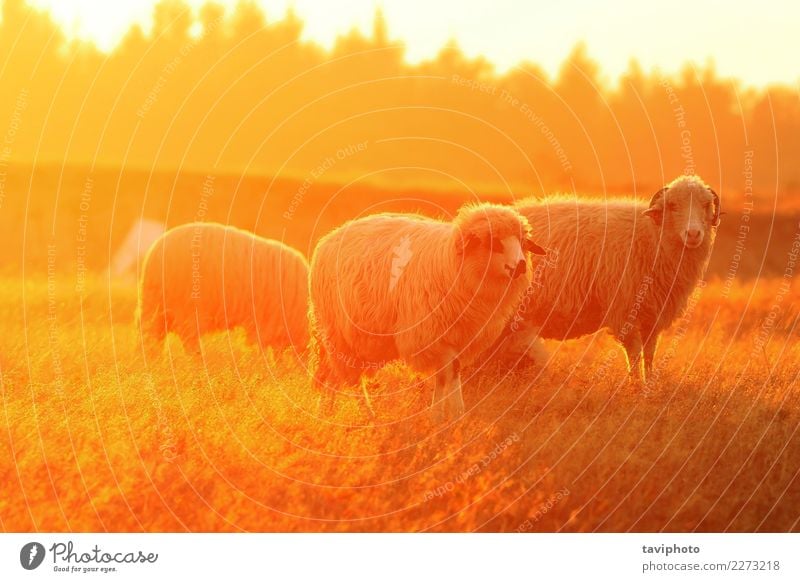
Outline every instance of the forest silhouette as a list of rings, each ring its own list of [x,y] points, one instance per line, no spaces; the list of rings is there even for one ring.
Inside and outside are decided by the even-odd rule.
[[[485,58],[467,58],[454,42],[429,61],[411,65],[380,12],[371,33],[347,33],[328,51],[304,39],[298,16],[265,14],[253,3],[193,10],[172,0],[157,5],[152,31],[133,26],[110,53],[68,38],[49,16],[18,0],[5,1],[0,24],[0,375],[3,411],[0,429],[0,530],[17,532],[340,531],[781,532],[800,528],[799,264],[800,242],[800,101],[796,86],[748,87],[744,80],[719,79],[711,64],[667,77],[632,63],[627,74],[610,82],[586,45],[577,44],[553,79],[537,64],[541,54],[502,74]],[[393,210],[451,219],[466,201],[502,201],[561,190],[579,196],[635,195],[643,201],[684,172],[697,172],[719,193],[723,213],[706,272],[656,352],[656,382],[630,382],[623,352],[605,332],[566,342],[547,342],[546,365],[509,368],[492,354],[463,369],[466,416],[445,427],[430,423],[434,381],[394,361],[338,402],[333,413],[322,418],[308,368],[293,352],[259,348],[240,328],[203,336],[201,352],[171,336],[161,345],[146,346],[137,324],[137,266],[151,244],[137,226],[143,218],[165,229],[197,221],[225,223],[283,242],[311,257],[321,237],[353,218]],[[598,276],[607,264],[631,259],[633,249],[597,229],[581,239],[612,258],[598,262],[585,305],[617,295],[622,286]],[[584,258],[555,248],[548,262],[568,274]],[[129,240],[140,240],[123,275],[107,269]],[[361,273],[382,277],[366,242]],[[642,286],[628,316],[652,299]],[[680,255],[658,253],[660,265],[687,256],[664,238]],[[419,314],[439,309],[420,293]],[[256,279],[222,282],[255,291]],[[546,245],[547,233],[535,231],[531,238]],[[373,414],[359,401],[368,392]],[[465,319],[452,308],[454,326]],[[200,255],[192,245],[192,269]]]
[[[787,86],[749,87],[739,80],[718,78],[711,63],[700,69],[688,65],[675,77],[644,71],[635,61],[616,83],[607,81],[583,44],[577,44],[555,79],[549,79],[533,55],[508,73],[498,74],[486,58],[467,59],[454,41],[445,45],[436,58],[413,66],[405,61],[403,44],[390,39],[383,16],[377,12],[370,37],[353,30],[328,51],[301,39],[302,21],[292,12],[269,20],[257,5],[245,2],[230,11],[210,3],[195,13],[180,1],[166,0],[156,6],[150,34],[133,25],[116,48],[106,54],[87,42],[69,41],[47,13],[32,10],[21,0],[5,1],[0,29],[1,79],[0,110],[12,138],[2,153],[1,164],[45,164],[135,168],[150,171],[250,174],[341,182],[353,179],[405,187],[482,190],[538,194],[560,188],[568,191],[631,192],[644,196],[678,174],[696,172],[730,196],[747,193],[766,201],[800,188],[800,101],[795,90]]]

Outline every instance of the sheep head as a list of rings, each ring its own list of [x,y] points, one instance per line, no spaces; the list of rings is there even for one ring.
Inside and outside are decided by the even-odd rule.
[[[526,219],[515,210],[506,206],[490,204],[466,205],[460,209],[454,224],[454,239],[457,253],[464,271],[483,281],[505,281],[517,279],[524,276],[529,280],[530,274],[526,253],[533,252],[543,254],[544,250],[530,240],[530,227]]]
[[[676,242],[691,250],[702,246],[710,240],[711,229],[720,225],[720,197],[697,176],[682,176],[654,194],[647,209],[643,213],[661,227],[664,235],[664,240]]]

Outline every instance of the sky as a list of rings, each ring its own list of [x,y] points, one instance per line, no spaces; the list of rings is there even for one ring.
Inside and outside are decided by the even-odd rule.
[[[553,76],[578,41],[585,41],[590,56],[601,64],[601,74],[611,82],[627,69],[634,56],[646,71],[657,69],[668,74],[678,72],[687,61],[703,67],[712,59],[720,76],[741,78],[747,85],[787,84],[797,87],[800,80],[800,33],[800,3],[789,0],[762,0],[756,3],[733,3],[720,0],[672,0],[668,1],[594,0],[495,0],[479,2],[471,0],[255,0],[264,8],[268,20],[282,17],[290,5],[305,23],[303,37],[329,48],[338,36],[355,27],[369,34],[376,9],[381,7],[386,17],[390,38],[405,43],[407,59],[412,63],[434,57],[443,45],[454,38],[467,56],[485,55],[502,72],[525,60],[536,62]],[[103,50],[111,49],[133,21],[148,29],[154,0],[29,0],[30,4],[50,11],[69,36],[92,40]],[[191,7],[199,7],[205,0],[186,0]],[[234,6],[237,0],[217,0],[217,4]]]

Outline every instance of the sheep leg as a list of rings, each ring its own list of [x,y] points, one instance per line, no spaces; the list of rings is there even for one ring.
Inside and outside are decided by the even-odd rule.
[[[433,420],[437,423],[443,422],[446,416],[445,412],[445,403],[444,398],[448,379],[447,368],[445,367],[436,372],[435,379],[433,401],[431,407]]]
[[[164,348],[164,341],[166,337],[166,331],[163,326],[140,324],[140,340],[143,356],[146,362],[154,362],[160,359],[163,354]]]
[[[435,422],[440,422],[444,421],[448,414],[455,419],[463,414],[465,409],[462,395],[460,375],[460,366],[458,360],[454,359],[449,363],[445,365],[436,373],[434,394],[432,406],[433,415]]]
[[[518,360],[525,357],[535,360],[535,354],[531,354],[535,345],[538,341],[539,326],[535,326],[530,322],[521,318],[515,317],[506,327],[501,338],[497,343],[502,346],[502,350],[509,355],[511,359]]]
[[[137,324],[140,344],[142,348],[142,352],[146,362],[157,361],[163,354],[165,345],[165,341],[168,331],[168,323],[165,315],[159,304],[152,305],[149,304],[140,306],[137,316]]]
[[[454,359],[451,363],[451,390],[449,396],[450,413],[454,419],[463,415],[465,411],[465,407],[463,399],[460,372],[460,363],[458,359]]]
[[[647,337],[644,343],[643,349],[645,380],[650,380],[652,376],[652,372],[655,353],[659,339],[659,333],[653,330]]]
[[[195,329],[188,329],[186,332],[181,334],[181,339],[186,352],[194,356],[202,356],[202,353],[200,341],[200,333]]]
[[[452,418],[458,418],[464,415],[465,409],[462,392],[461,381],[460,374],[456,374],[452,381],[452,387],[449,398],[450,410],[449,412]]]
[[[260,351],[264,352],[264,346],[260,340],[258,330],[253,326],[248,325],[246,328],[246,332],[247,342],[251,346],[259,348]]]
[[[525,354],[532,364],[542,367],[549,361],[549,355],[548,351],[539,335],[541,327],[535,326],[529,332],[529,336],[527,342],[527,348]]]
[[[626,353],[629,373],[632,380],[643,381],[644,377],[642,363],[642,351],[643,347],[642,343],[641,334],[638,328],[632,328],[624,337],[618,338],[624,348]]]

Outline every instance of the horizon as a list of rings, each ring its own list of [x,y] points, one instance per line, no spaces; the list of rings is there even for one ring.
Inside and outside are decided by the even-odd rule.
[[[626,7],[628,19],[603,18],[592,3],[574,0],[556,6],[518,5],[506,0],[493,3],[491,15],[477,10],[458,11],[450,0],[430,5],[419,2],[357,0],[339,5],[336,13],[315,10],[311,0],[255,0],[249,3],[259,8],[267,23],[281,22],[293,13],[302,24],[301,41],[311,42],[328,52],[354,32],[370,38],[376,18],[382,13],[391,43],[403,47],[404,62],[413,66],[434,59],[453,42],[470,59],[483,58],[492,65],[495,75],[504,75],[527,63],[534,63],[554,81],[576,46],[583,45],[599,66],[600,80],[608,87],[616,86],[635,63],[648,76],[678,77],[686,68],[696,71],[712,70],[718,77],[760,90],[777,85],[800,89],[800,76],[790,55],[800,53],[800,39],[793,31],[791,11],[800,19],[800,7],[773,0],[756,13],[727,10],[724,33],[704,34],[706,23],[723,5],[714,0],[681,3],[687,10],[690,5],[694,18],[683,18],[683,11],[673,3],[658,14],[660,26],[669,31],[681,28],[682,35],[656,35],[628,23],[642,21],[652,8],[621,0],[604,3],[602,10],[612,13]],[[154,11],[160,0],[130,0],[98,5],[86,0],[25,0],[28,5],[48,13],[69,41],[85,42],[106,53],[116,50],[125,35],[138,25],[148,37],[152,31]],[[204,33],[198,19],[202,8],[211,5],[222,7],[229,20],[241,0],[180,0],[172,4],[187,6],[193,20],[192,34],[199,37]],[[537,19],[536,34],[526,36],[525,22]],[[763,60],[764,45],[775,48],[769,53],[785,57]],[[426,18],[420,21],[414,7],[425,6]],[[762,49],[756,54],[749,46],[756,41]],[[740,42],[746,33],[750,43]]]

